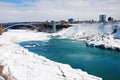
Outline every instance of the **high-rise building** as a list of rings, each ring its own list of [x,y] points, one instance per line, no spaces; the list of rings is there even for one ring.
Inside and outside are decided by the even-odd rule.
[[[99,22],[106,22],[106,15],[102,14],[103,15],[99,15]]]

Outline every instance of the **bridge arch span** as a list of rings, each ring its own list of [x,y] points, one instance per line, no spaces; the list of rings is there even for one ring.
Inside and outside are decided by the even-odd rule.
[[[6,28],[5,29],[5,30],[12,29],[29,29],[34,30],[38,30],[38,27],[30,24],[13,24],[15,25],[11,25]]]

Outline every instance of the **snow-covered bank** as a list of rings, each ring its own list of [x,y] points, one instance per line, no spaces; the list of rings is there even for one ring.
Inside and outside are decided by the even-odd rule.
[[[43,33],[39,33],[28,31],[9,31],[4,33],[2,34],[4,35],[0,36],[0,64],[3,65],[4,65],[4,73],[2,74],[6,75],[9,79],[10,80],[101,80],[103,79],[87,74],[87,73],[82,71],[79,69],[72,69],[69,65],[58,63],[51,61],[50,60],[36,54],[32,53],[15,43],[20,41],[35,40],[42,40],[44,41],[49,40],[49,34]]]
[[[120,51],[120,28],[119,23],[109,24],[99,24],[95,23],[97,24],[79,24],[69,28],[61,31],[57,33],[54,34],[54,36],[59,36],[63,37],[68,38],[79,40],[83,40],[87,42],[87,45],[94,47],[97,47],[105,49],[111,49],[115,50]]]
[[[4,33],[3,35],[3,39],[4,38],[12,42],[18,42],[22,41],[35,40],[39,40],[46,41],[50,39],[50,38],[46,36],[49,36],[49,34],[45,33],[41,33],[43,32],[39,33],[34,31],[24,30],[9,30],[9,31]],[[9,36],[9,37],[8,38],[8,36]]]

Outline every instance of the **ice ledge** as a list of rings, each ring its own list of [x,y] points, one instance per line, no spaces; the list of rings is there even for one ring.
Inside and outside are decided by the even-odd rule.
[[[109,35],[103,38],[104,39],[90,41],[87,42],[86,45],[91,47],[95,47],[103,49],[111,50],[120,51],[120,44],[119,46],[120,42],[120,39],[116,39],[111,35]]]

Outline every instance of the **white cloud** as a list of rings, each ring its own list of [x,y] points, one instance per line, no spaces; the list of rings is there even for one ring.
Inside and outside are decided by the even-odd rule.
[[[76,19],[82,20],[87,19],[98,19],[98,15],[103,13],[113,17],[117,19],[120,19],[119,13],[120,11],[120,1],[118,0],[37,0],[34,2],[33,2],[29,0],[24,0],[22,4],[18,4],[5,2],[0,2],[0,21],[30,21],[53,20],[67,19],[71,17],[75,18]]]

